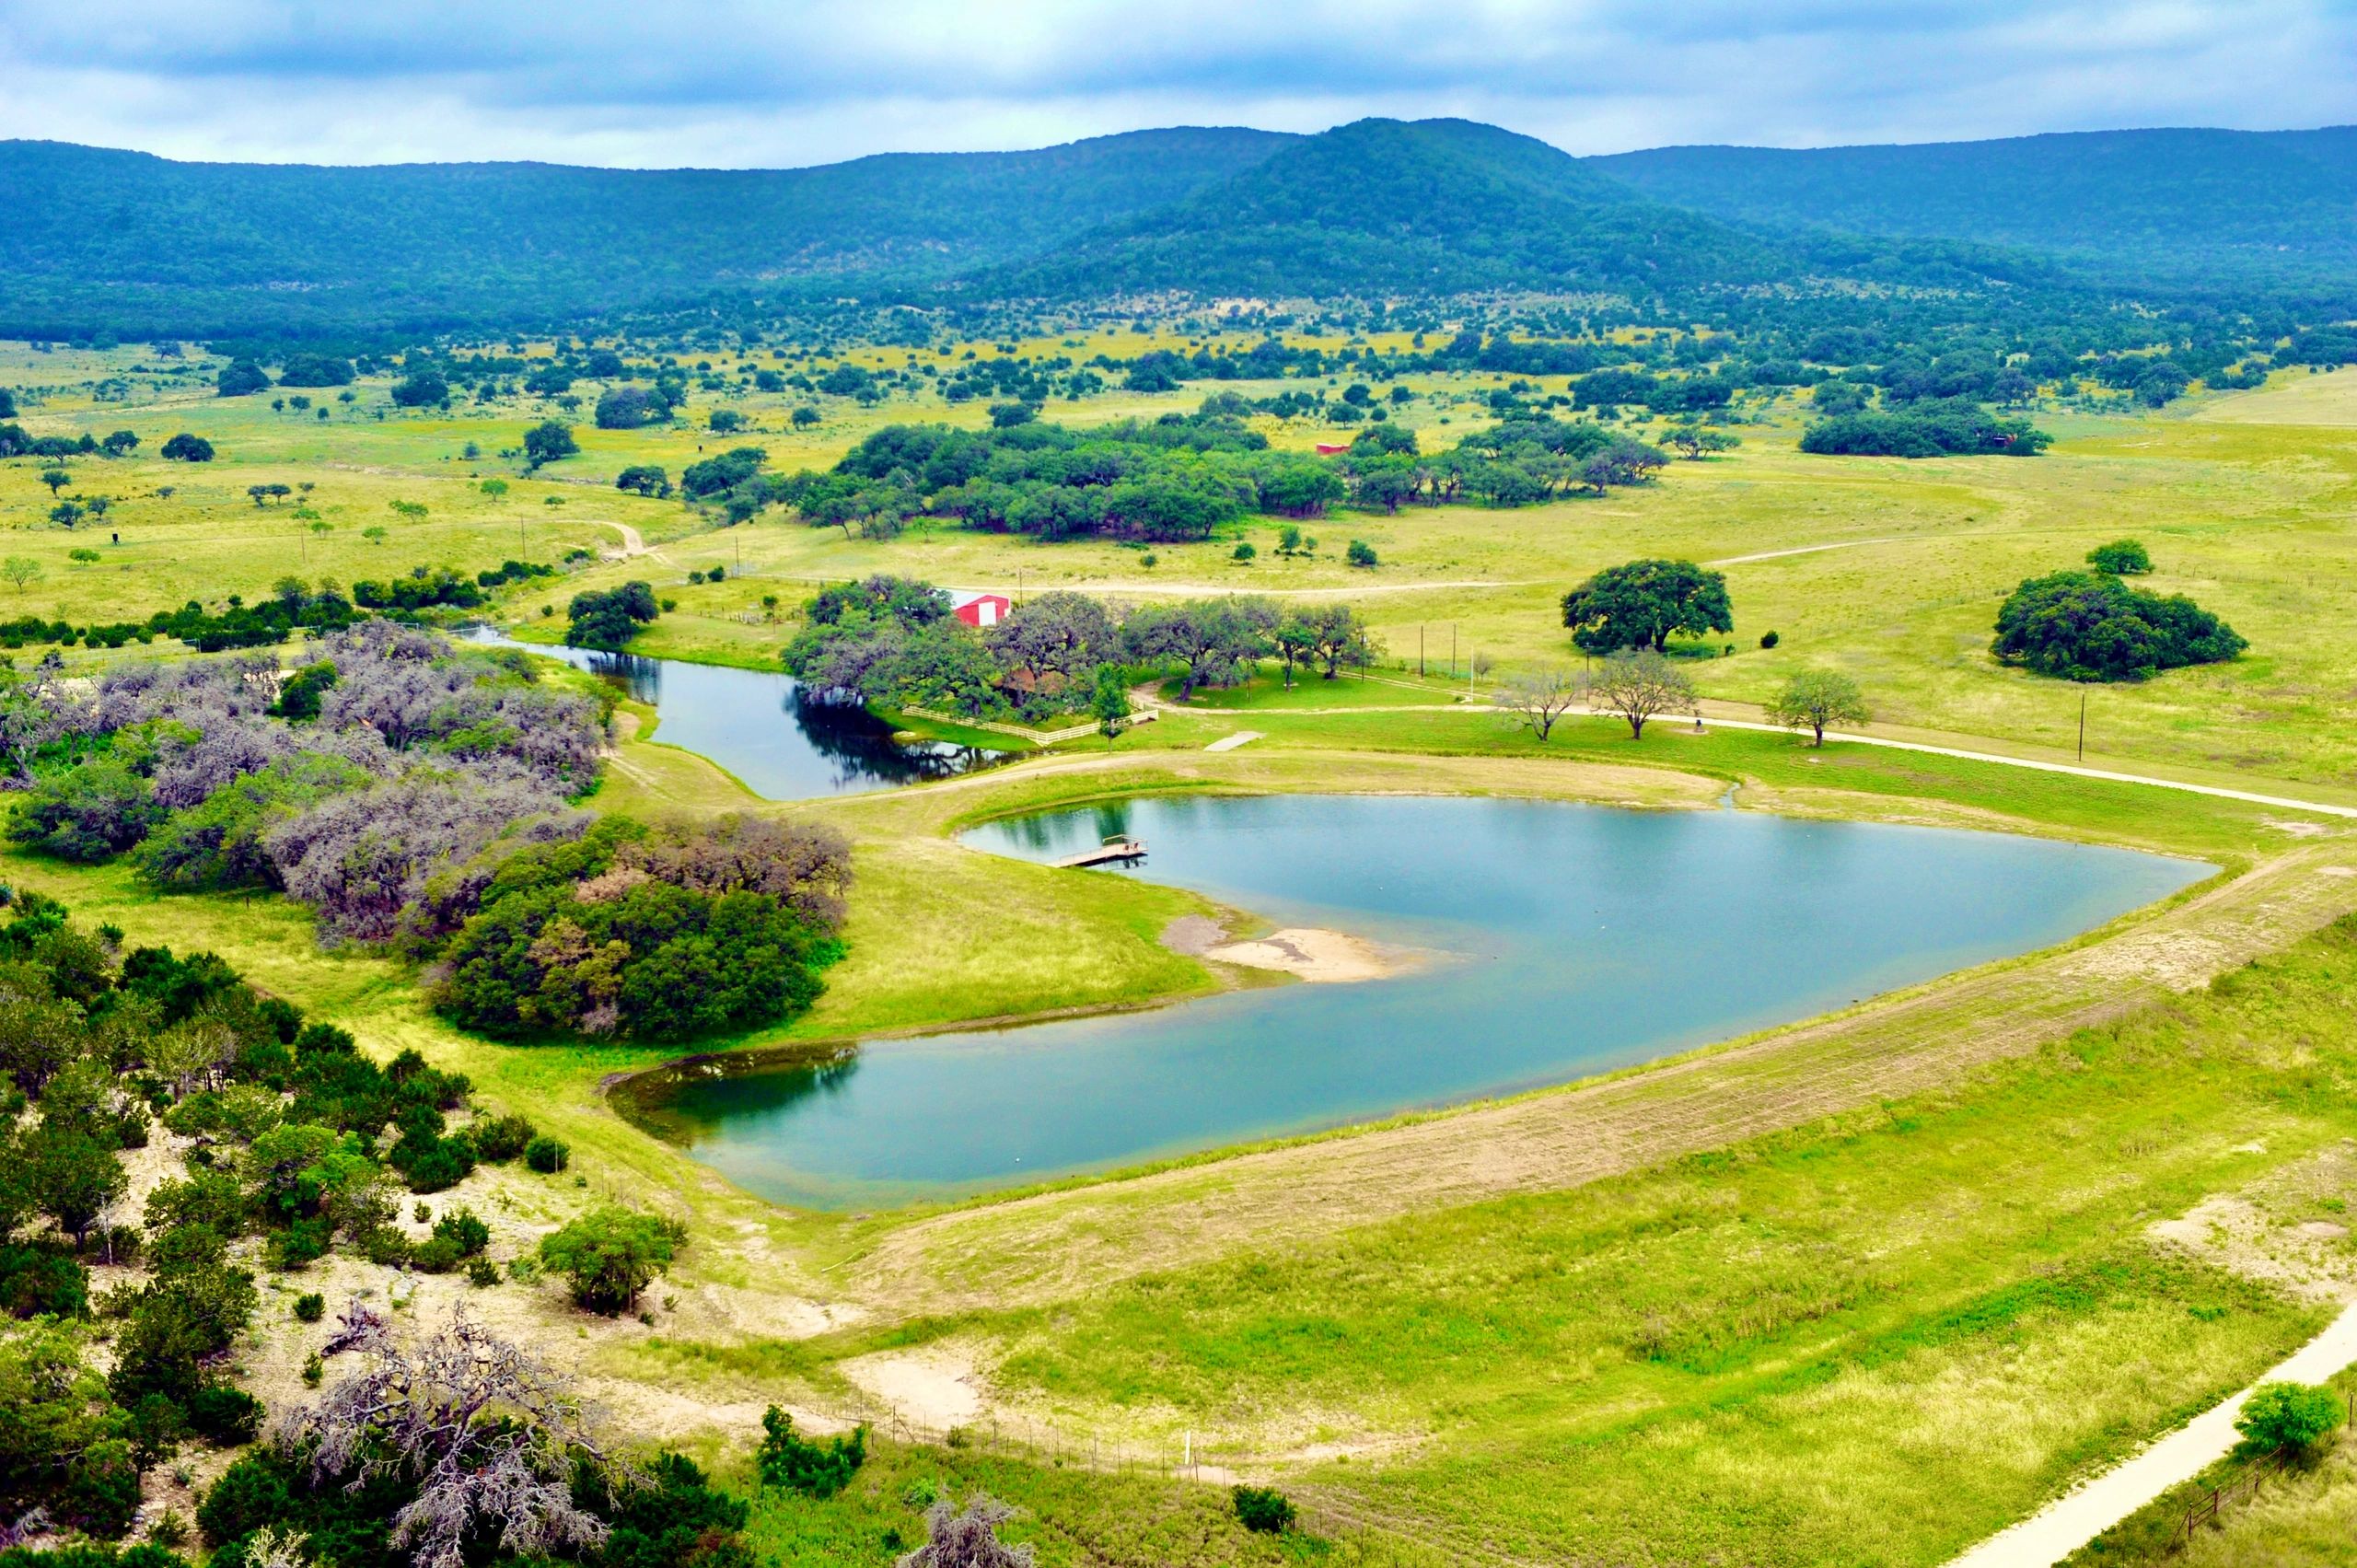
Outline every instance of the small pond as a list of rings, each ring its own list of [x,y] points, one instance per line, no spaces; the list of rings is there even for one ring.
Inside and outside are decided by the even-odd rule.
[[[897,740],[892,726],[860,706],[811,700],[797,681],[783,674],[518,641],[487,627],[475,627],[467,633],[470,641],[552,657],[598,675],[658,712],[657,741],[704,755],[765,799],[799,799],[892,788],[964,773],[1007,761],[1016,753],[935,740]]]
[[[868,1043],[824,1063],[722,1059],[651,1075],[623,1092],[623,1108],[752,1192],[797,1206],[863,1207],[948,1197],[1562,1082],[1825,1011],[1975,964],[2051,946],[2200,879],[2212,869],[2189,861],[1994,833],[1793,819],[1737,810],[1653,812],[1548,802],[1453,798],[1277,796],[1159,799],[990,824],[964,836],[968,846],[1031,860],[1060,859],[1118,831],[1144,839],[1150,855],[1132,874],[1196,889],[1283,925],[1338,929],[1409,951],[1411,967],[1382,981],[1245,990],[1162,1009]]]

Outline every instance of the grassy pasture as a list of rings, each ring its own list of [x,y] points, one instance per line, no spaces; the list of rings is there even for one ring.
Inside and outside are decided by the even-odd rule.
[[[385,1052],[411,1044],[573,1141],[598,1187],[685,1214],[699,1232],[678,1283],[750,1306],[726,1329],[600,1328],[582,1362],[736,1423],[761,1400],[842,1397],[848,1360],[908,1348],[969,1356],[999,1405],[1073,1434],[1201,1432],[1340,1518],[1364,1519],[1432,1560],[1934,1562],[2245,1379],[2302,1338],[2324,1310],[2212,1255],[2158,1246],[2146,1227],[2316,1158],[2352,1136],[2351,935],[2316,936],[2244,972],[1944,1084],[1618,1174],[1208,1249],[1174,1245],[1195,1218],[1251,1199],[1246,1179],[1207,1157],[1178,1183],[1101,1182],[1058,1229],[1007,1203],[934,1214],[795,1216],[751,1202],[612,1115],[598,1081],[667,1055],[656,1048],[506,1049],[448,1030],[389,960],[319,951],[300,912],[272,900],[155,898],[122,870],[73,871],[8,854],[4,873],[147,941],[208,947]],[[1745,428],[1741,452],[1673,469],[1656,488],[1512,513],[1464,508],[1315,519],[1316,557],[1277,559],[1274,523],[1252,523],[1258,563],[1230,563],[1231,541],[1155,550],[1039,545],[928,528],[883,544],[772,519],[730,531],[610,488],[612,470],[753,439],[783,468],[822,462],[891,418],[986,416],[902,399],[787,434],[792,396],[739,399],[757,433],[580,431],[586,454],[529,479],[495,456],[548,410],[377,418],[381,380],[323,421],[185,390],[95,403],[83,385],[141,356],[0,350],[0,383],[50,385],[24,420],[39,431],[138,429],[143,457],[72,461],[73,492],[110,494],[120,547],[53,527],[38,460],[0,463],[0,549],[42,561],[43,580],[0,601],[77,621],[127,618],[297,575],[351,578],[613,545],[632,527],[656,552],[519,591],[505,608],[529,636],[574,588],[644,575],[679,606],[646,635],[644,652],[767,665],[809,583],[889,569],[962,586],[1082,587],[1127,597],[1240,589],[1353,598],[1395,656],[1488,654],[1506,664],[1565,656],[1553,601],[1585,571],[1640,553],[1724,561],[1740,614],[1735,654],[1689,667],[1714,700],[1757,703],[1792,669],[1820,663],[1857,673],[1888,722],[2005,749],[2069,747],[2080,692],[1991,666],[1986,625],[2011,583],[2133,531],[2161,562],[2154,587],[2194,594],[2253,639],[2240,665],[2092,692],[2090,760],[2298,790],[2357,784],[2345,703],[2357,679],[2350,502],[2357,377],[2300,377],[2161,417],[2056,416],[2053,456],[1908,463],[1804,458],[1787,408]],[[812,1015],[755,1046],[1192,995],[1219,981],[1154,940],[1192,894],[973,856],[944,835],[979,817],[1157,788],[1451,789],[1704,807],[1734,784],[1744,806],[2040,831],[2205,857],[2235,872],[2283,854],[2298,813],[1922,755],[1801,746],[1783,737],[1567,721],[1547,744],[1455,701],[1457,682],[1389,668],[1364,681],[1256,682],[1120,738],[1083,741],[1024,769],[931,788],[782,808],[641,726],[594,803],[610,810],[781,809],[840,823],[858,843],[850,957]],[[1033,1510],[1018,1529],[1051,1562],[1280,1562],[1310,1552],[1237,1537],[1212,1493],[963,1454],[888,1447],[840,1505],[762,1503],[755,1539],[780,1562],[871,1562],[916,1528],[903,1489],[923,1477],[985,1485]],[[1084,1284],[948,1306],[958,1269],[896,1301],[869,1288],[888,1257],[958,1258]],[[246,484],[309,482],[326,534],[247,499]],[[1051,407],[1071,420],[1192,406],[1202,389]],[[179,428],[214,438],[223,459],[194,470],[151,456]],[[1445,441],[1471,418],[1465,404],[1426,399],[1409,416]],[[769,1326],[816,1307],[841,1312],[832,1332],[775,1340]],[[1382,552],[1372,575],[1341,565],[1350,538]],[[1209,759],[1203,745],[1248,726],[1265,738]],[[1502,377],[1451,377],[1422,389],[1455,398]],[[1124,1266],[1091,1274],[1074,1260],[1109,1247]],[[1964,1031],[2020,1021],[1959,1015]]]
[[[898,1323],[887,1317],[817,1341],[691,1340],[617,1324],[584,1349],[598,1369],[723,1405],[839,1388],[833,1367],[876,1350],[954,1342],[980,1352],[999,1396],[1074,1433],[1144,1434],[1186,1421],[1217,1454],[1242,1447],[1329,1516],[1367,1519],[1444,1559],[1817,1562],[1837,1539],[1847,1560],[1931,1563],[2281,1355],[2322,1313],[2212,1263],[2154,1248],[2142,1229],[2350,1137],[2351,935],[2321,936],[2218,986],[1945,1087],[1600,1184],[1441,1210],[1332,1237],[1152,1272],[1048,1307]],[[771,1245],[690,1249],[683,1284],[829,1300],[829,1265],[877,1227],[781,1215],[676,1170],[676,1158],[606,1114],[594,1084],[643,1051],[502,1050],[448,1034],[381,959],[318,955],[302,919],[272,900],[152,900],[115,872],[67,872],[18,859],[7,870],[145,938],[211,947],[385,1051],[413,1043],[574,1140],[599,1190],[642,1191],[715,1237],[749,1229]],[[764,1502],[757,1539],[786,1561],[854,1562],[915,1516],[899,1493],[920,1476],[985,1485],[1025,1504],[1050,1562],[1258,1561],[1222,1535],[1214,1494],[1089,1481],[1040,1465],[891,1448],[841,1506]]]

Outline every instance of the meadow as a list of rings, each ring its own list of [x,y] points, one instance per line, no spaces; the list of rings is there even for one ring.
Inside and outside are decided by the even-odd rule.
[[[77,459],[67,492],[111,495],[104,527],[55,528],[39,459],[0,464],[0,516],[10,551],[41,563],[41,580],[0,600],[77,621],[125,616],[237,590],[251,599],[285,574],[348,581],[430,563],[478,569],[511,556],[552,562],[573,548],[613,552],[635,534],[655,552],[585,573],[579,587],[644,576],[679,604],[643,641],[647,653],[767,667],[796,604],[815,585],[882,570],[1016,593],[1070,587],[1131,599],[1230,591],[1346,598],[1362,608],[1394,661],[1462,675],[1478,655],[1504,669],[1571,657],[1555,601],[1594,569],[1639,555],[1687,556],[1727,573],[1736,628],[1690,670],[1705,697],[1756,706],[1797,668],[1838,668],[1860,680],[1880,721],[1897,729],[2076,754],[2084,695],[2089,757],[2202,778],[2260,774],[2330,788],[2352,784],[2351,731],[2337,720],[2357,679],[2357,642],[2339,607],[2357,589],[2357,533],[2349,522],[2357,462],[2357,376],[2288,372],[2261,392],[2197,396],[2147,415],[2043,411],[2058,444],[2046,457],[1912,460],[1809,457],[1792,445],[1805,409],[1790,397],[1747,404],[1738,451],[1672,466],[1657,484],[1516,510],[1456,506],[1313,517],[1314,555],[1278,556],[1272,519],[1246,525],[1257,559],[1237,563],[1231,538],[1148,550],[1094,541],[1046,544],[929,525],[881,542],[801,525],[774,511],[738,529],[716,529],[691,509],[612,490],[621,467],[654,462],[672,471],[735,443],[762,445],[774,470],[825,465],[882,423],[917,418],[979,425],[986,411],[899,392],[872,408],[793,393],[730,395],[749,429],[726,438],[698,427],[710,405],[701,395],[684,425],[605,433],[575,419],[583,452],[528,476],[509,452],[552,405],[482,415],[389,411],[379,385],[321,421],[258,398],[98,403],[63,381],[25,416],[35,432],[133,429],[143,444],[129,460]],[[2154,590],[2188,593],[2251,639],[2235,664],[2089,691],[1997,665],[1986,650],[1996,605],[2023,576],[2074,565],[2091,546],[2132,534],[2154,552]],[[1509,377],[1469,373],[1411,378],[1419,398],[1400,412],[1428,446],[1451,441],[1487,418],[1474,398]],[[1084,422],[1193,407],[1193,389],[1051,403],[1043,417]],[[153,455],[180,428],[211,438],[224,456],[211,465],[166,464]],[[563,595],[526,588],[509,610],[528,637]],[[1262,417],[1273,443],[1299,448],[1348,434]],[[307,482],[312,492],[258,507],[247,485]],[[1341,547],[1358,538],[1378,552],[1375,571],[1347,567]],[[820,424],[797,432],[784,416],[806,400],[824,404]],[[733,580],[704,587],[685,577],[718,564]],[[86,353],[41,375],[99,368]],[[1237,383],[1249,396],[1283,386]]]
[[[1460,694],[1476,652],[1508,668],[1570,657],[1554,601],[1596,566],[1655,553],[1723,563],[1738,611],[1732,652],[1688,666],[1717,712],[1744,713],[1807,666],[1854,673],[1889,731],[2033,756],[2072,753],[2082,691],[1995,666],[1987,624],[2012,583],[2130,532],[2153,548],[2157,588],[2191,593],[2252,639],[2237,664],[2090,692],[2088,761],[2335,801],[2357,799],[2351,726],[2357,376],[2305,377],[2148,416],[2048,410],[2051,455],[1917,462],[1804,457],[1790,400],[1748,410],[1741,448],[1637,489],[1511,512],[1465,506],[1315,519],[1316,556],[1230,558],[1234,540],[1188,546],[1042,545],[931,527],[877,542],[768,515],[737,529],[610,487],[618,469],[756,441],[778,469],[824,463],[890,419],[983,420],[975,405],[828,401],[820,425],[795,435],[788,398],[743,397],[753,432],[579,430],[584,453],[528,477],[501,453],[545,412],[393,413],[375,383],[327,418],[180,390],[93,398],[141,355],[9,350],[0,380],[48,388],[22,414],[36,432],[137,430],[139,456],[74,460],[68,493],[112,496],[104,533],[54,527],[38,460],[0,463],[0,547],[43,567],[0,603],[86,622],[310,579],[646,548],[507,595],[500,619],[542,637],[573,590],[644,576],[678,604],[641,639],[643,652],[770,668],[811,584],[889,570],[962,587],[1076,587],[1132,598],[1228,590],[1346,597],[1376,623],[1392,663],[1360,680],[1252,683],[1125,735],[949,784],[786,807],[761,803],[635,714],[597,809],[777,811],[839,824],[857,845],[847,958],[805,1019],[733,1045],[798,1047],[986,1019],[1171,1001],[1236,981],[1155,940],[1178,914],[1235,915],[1181,890],[981,859],[947,837],[981,818],[1159,790],[1404,790],[1552,796],[1660,808],[1745,807],[2044,833],[2204,858],[2221,877],[2073,945],[1607,1081],[939,1210],[842,1215],[787,1214],[737,1192],[612,1111],[604,1081],[666,1057],[656,1047],[505,1048],[452,1031],[393,958],[319,948],[302,912],[275,900],[155,896],[119,869],[78,871],[10,852],[4,872],[140,939],[205,947],[382,1052],[412,1045],[574,1142],[586,1187],[679,1214],[694,1235],[664,1318],[584,1326],[544,1294],[501,1309],[570,1359],[640,1429],[694,1440],[738,1481],[749,1422],[767,1400],[840,1418],[882,1413],[877,1365],[970,1378],[989,1415],[1046,1445],[1008,1453],[894,1442],[831,1504],[764,1497],[753,1541],[779,1562],[872,1562],[917,1534],[915,1496],[981,1484],[1029,1511],[1016,1529],[1052,1564],[1296,1561],[1936,1562],[2244,1382],[2313,1331],[2356,1277],[2346,1245],[2298,1251],[2300,1230],[2357,1198],[2350,986],[2357,963],[2344,825],[2315,814],[1915,753],[1803,746],[1782,736],[1568,720],[1545,744]],[[1211,1488],[1166,1474],[1181,1441],[1293,1493],[1333,1546],[1245,1538]],[[1493,377],[1423,377],[1405,414],[1428,441],[1454,439]],[[2259,1216],[2254,1240],[2164,1227],[2223,1195]],[[1193,406],[1199,390],[1051,406],[1075,421]],[[206,435],[222,457],[194,468],[152,455],[175,430]],[[1158,1462],[1106,1477],[1078,1460],[1110,1442]],[[2347,1497],[2320,1480],[2302,1528],[2322,1536]],[[311,519],[247,490],[300,484]],[[1202,749],[1248,724],[1265,737],[1239,752]],[[1348,539],[1379,551],[1373,573],[1341,564]],[[261,1371],[264,1395],[293,1394],[291,1364]],[[1331,433],[1271,425],[1286,446]]]

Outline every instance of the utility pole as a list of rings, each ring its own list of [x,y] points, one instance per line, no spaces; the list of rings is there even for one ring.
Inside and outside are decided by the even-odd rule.
[[[2083,686],[2078,734],[2077,757],[2080,761],[2084,761],[2087,697],[2087,694]]]

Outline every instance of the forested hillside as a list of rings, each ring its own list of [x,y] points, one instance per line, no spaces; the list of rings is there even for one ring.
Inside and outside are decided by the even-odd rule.
[[[1366,120],[1291,144],[1249,169],[1174,205],[1114,222],[1051,260],[993,275],[992,282],[1016,292],[1052,296],[1160,289],[1266,296],[1403,292],[1451,293],[1505,286],[1649,294],[1710,284],[1747,285],[1789,274],[1802,265],[1797,255],[1722,224],[1654,203],[1545,143],[1471,122]]]
[[[558,319],[605,309],[679,302],[717,292],[785,294],[810,279],[937,276],[965,267],[1023,255],[1118,215],[1175,201],[1257,162],[1289,138],[1241,128],[1137,132],[1021,154],[892,155],[799,170],[619,170],[517,163],[347,168],[178,163],[142,154],[33,142],[0,143],[0,186],[11,198],[0,248],[0,335],[56,335],[110,326],[128,336],[404,329]]]
[[[1793,325],[1929,308],[2018,320],[2082,316],[2104,299],[2293,301],[2305,320],[2340,313],[2357,252],[2357,133],[2122,132],[1980,143],[1797,151],[1695,146],[1581,160],[1534,139],[1471,122],[1367,120],[1307,137],[1226,128],[1138,132],[1028,153],[888,156],[800,170],[610,170],[520,163],[347,168],[192,164],[52,143],[0,143],[0,186],[13,200],[0,236],[0,336],[244,337],[416,334],[455,328],[540,327],[710,303],[825,309],[845,298],[928,306],[1063,305],[1140,296],[1432,298],[1500,290],[1541,293],[1728,322],[1771,311]]]
[[[2148,130],[2055,134],[1980,142],[1793,150],[1731,146],[1669,147],[1586,160],[1588,165],[1660,201],[1727,219],[1789,228],[1814,226],[1862,234],[1973,238],[2067,257],[2090,273],[2108,278],[2208,285],[2328,282],[2357,261],[2357,126],[2258,134],[2213,130]]]

